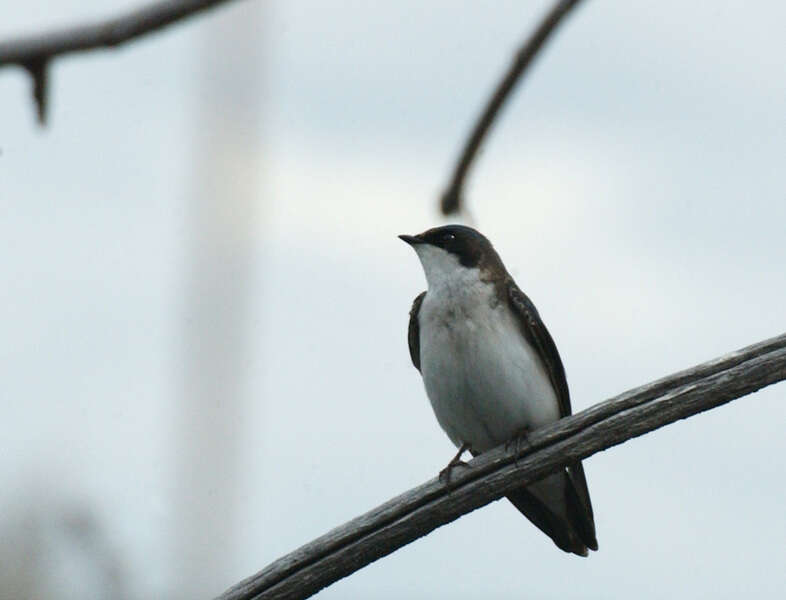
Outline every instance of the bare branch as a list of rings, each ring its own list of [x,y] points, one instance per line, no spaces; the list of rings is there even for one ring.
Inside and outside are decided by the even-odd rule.
[[[463,184],[468,171],[486,134],[496,118],[502,106],[523,74],[543,47],[546,41],[567,14],[578,4],[580,0],[558,0],[517,53],[514,61],[492,95],[466,143],[453,173],[450,183],[441,200],[441,209],[444,216],[461,210]]]
[[[34,60],[26,64],[25,67],[28,71],[32,79],[33,84],[32,91],[33,100],[37,108],[37,115],[39,124],[44,125],[46,121],[46,116],[48,93],[48,60],[42,58]]]
[[[304,598],[462,515],[502,497],[509,490],[539,479],[571,463],[666,425],[716,407],[786,378],[786,338],[784,334],[624,393],[531,434],[530,445],[518,460],[502,446],[480,456],[470,463],[471,467],[454,474],[450,492],[436,478],[356,518],[277,560],[261,571],[227,590],[218,600],[285,599]]]
[[[0,42],[0,67],[15,64],[24,66],[37,60],[49,60],[56,56],[68,53],[118,46],[132,39],[158,30],[206,9],[225,3],[229,0],[164,0],[134,10],[126,14],[96,23],[69,27],[42,34],[37,34]]]
[[[95,23],[73,26],[49,32],[0,41],[0,68],[12,65],[20,66],[28,71],[33,81],[33,94],[37,107],[40,122],[44,122],[46,111],[46,76],[48,64],[56,57],[70,53],[118,46],[133,39],[153,32],[205,10],[224,3],[230,0],[164,0],[134,10],[123,15]]]

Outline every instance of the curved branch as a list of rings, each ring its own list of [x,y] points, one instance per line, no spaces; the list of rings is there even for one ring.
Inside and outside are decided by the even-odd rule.
[[[468,171],[485,136],[500,110],[524,72],[528,68],[547,40],[566,15],[578,4],[580,0],[558,0],[517,53],[514,61],[489,100],[464,147],[449,184],[441,199],[441,211],[445,215],[460,211],[463,185]]]
[[[571,463],[666,425],[716,407],[786,378],[786,338],[784,334],[624,393],[531,434],[528,439],[530,445],[518,460],[501,446],[474,459],[471,468],[456,472],[449,492],[439,480],[434,479],[395,498],[367,513],[348,522],[272,563],[261,571],[227,590],[218,600],[285,599],[304,598],[462,515],[502,497],[508,490],[539,479]]]
[[[27,70],[33,80],[34,94],[40,122],[44,123],[46,111],[46,99],[47,67],[51,60],[62,55],[75,52],[114,47],[160,29],[230,0],[164,0],[131,11],[123,15],[91,24],[73,26],[45,33],[26,36],[0,42],[0,68],[12,65],[20,66]]]

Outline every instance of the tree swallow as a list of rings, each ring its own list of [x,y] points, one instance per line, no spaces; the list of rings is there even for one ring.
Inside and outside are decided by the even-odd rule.
[[[487,238],[471,227],[449,225],[431,229],[418,235],[398,236],[414,248],[422,264],[429,289],[415,298],[410,314],[408,338],[411,360],[422,376],[427,394],[439,424],[460,451],[447,467],[447,475],[466,449],[477,455],[505,442],[524,439],[528,431],[550,424],[571,413],[569,393],[563,366],[555,344],[532,302],[518,287]],[[507,497],[531,522],[549,536],[561,550],[583,556],[598,548],[592,508],[582,464],[578,461],[559,472],[509,493]]]

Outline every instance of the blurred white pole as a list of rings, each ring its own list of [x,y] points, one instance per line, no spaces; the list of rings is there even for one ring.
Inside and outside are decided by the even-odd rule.
[[[261,195],[263,87],[265,35],[262,1],[234,4],[207,17],[200,50],[195,57],[200,71],[192,153],[194,166],[189,187],[191,243],[188,254],[183,345],[184,382],[179,417],[178,479],[175,494],[175,569],[172,582],[174,598],[209,598],[221,592],[229,582],[227,570],[234,559],[240,451],[247,400],[248,329]]]

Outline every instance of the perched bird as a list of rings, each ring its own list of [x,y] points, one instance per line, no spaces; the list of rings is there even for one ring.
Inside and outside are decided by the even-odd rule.
[[[525,437],[531,431],[571,414],[570,398],[563,365],[554,342],[530,299],[518,288],[488,239],[471,227],[449,225],[431,229],[418,235],[398,236],[416,251],[425,272],[428,289],[415,298],[410,314],[408,341],[412,362],[422,375],[426,391],[439,424],[460,451],[447,467],[447,475],[466,449],[477,455],[503,443]],[[506,496],[529,520],[550,537],[561,550],[583,556],[598,548],[592,508],[582,464],[577,462],[542,480],[511,492]]]

